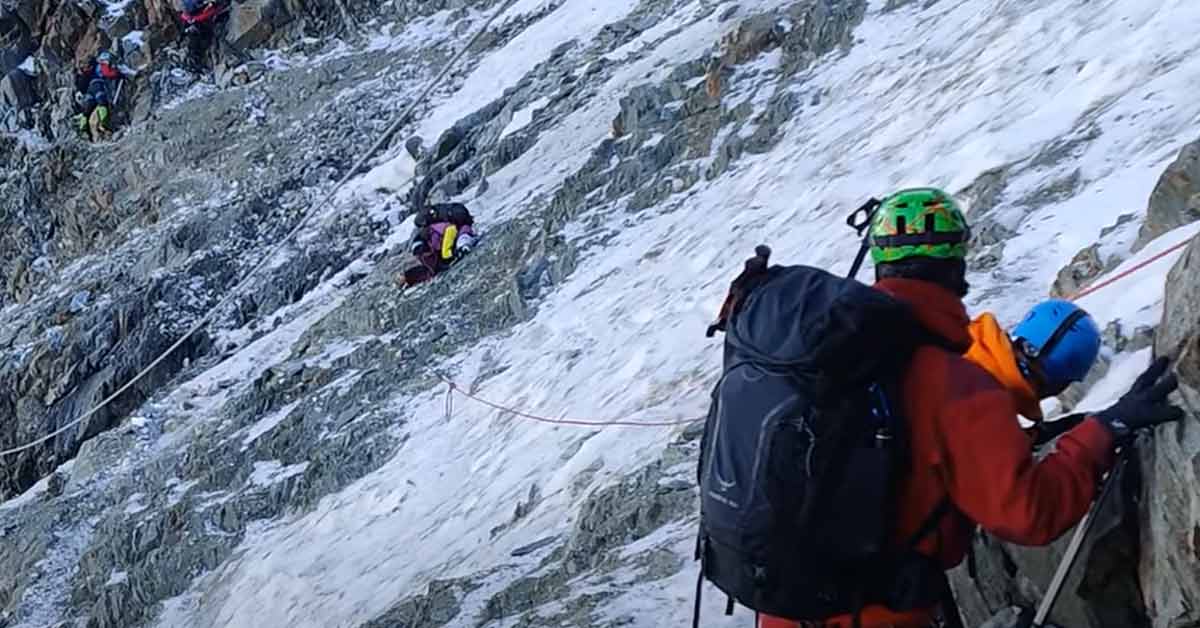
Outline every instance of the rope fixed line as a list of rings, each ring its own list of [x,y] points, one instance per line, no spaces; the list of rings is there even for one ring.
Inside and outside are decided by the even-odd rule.
[[[445,408],[447,419],[451,418],[453,407],[453,396],[455,392],[471,400],[496,410],[509,413],[522,418],[544,423],[563,425],[594,427],[618,426],[627,427],[664,427],[684,425],[693,422],[696,418],[667,421],[654,421],[640,422],[628,420],[593,420],[557,419],[525,412],[490,401],[468,392],[451,380],[438,375],[439,379],[447,385]],[[1193,239],[1188,238],[1138,263],[1123,271],[1083,289],[1068,297],[1071,302],[1095,293],[1134,274],[1150,265],[1187,246]]]
[[[24,444],[0,451],[0,458],[19,453],[42,444],[64,433],[97,413],[127,391],[184,344],[190,338],[212,321],[216,313],[231,302],[268,263],[294,239],[316,211],[329,205],[337,194],[386,144],[394,134],[400,130],[420,104],[426,101],[432,91],[499,16],[513,6],[517,0],[509,0],[489,17],[473,36],[424,87],[412,101],[382,133],[378,139],[334,186],[329,192],[304,212],[296,226],[274,245],[258,263],[248,270],[227,294],[178,339],[128,381],[78,417],[60,426],[52,432]],[[404,186],[415,179],[415,175],[405,181]]]
[[[1067,300],[1074,301],[1099,291],[1127,277],[1174,252],[1186,247],[1193,239],[1189,238],[1174,245],[1163,251],[1152,256],[1109,278],[1091,285],[1070,296]]]
[[[452,402],[453,394],[456,392],[468,399],[498,411],[509,413],[519,417],[547,424],[564,425],[590,427],[606,427],[610,426],[629,427],[666,427],[684,425],[695,421],[700,417],[663,421],[600,420],[585,420],[561,418],[557,419],[525,412],[487,400],[465,390],[450,379],[437,375],[440,380],[447,385],[446,400],[446,409],[447,419],[451,416],[453,407]]]

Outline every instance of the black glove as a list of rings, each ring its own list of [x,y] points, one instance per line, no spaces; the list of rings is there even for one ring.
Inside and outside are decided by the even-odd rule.
[[[1108,428],[1118,443],[1128,440],[1136,430],[1179,420],[1184,416],[1183,410],[1167,402],[1167,396],[1177,388],[1178,382],[1176,376],[1172,374],[1165,376],[1170,364],[1166,357],[1156,359],[1147,370],[1139,376],[1128,392],[1118,400],[1115,405],[1095,415],[1100,422]]]
[[[1085,420],[1088,415],[1084,414],[1074,414],[1051,421],[1044,421],[1039,423],[1033,428],[1034,438],[1034,448],[1040,447],[1052,441],[1063,434],[1073,429]]]

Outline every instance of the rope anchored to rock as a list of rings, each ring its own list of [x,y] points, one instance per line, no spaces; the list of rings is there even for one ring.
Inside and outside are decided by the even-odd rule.
[[[1127,277],[1174,252],[1178,251],[1191,243],[1191,239],[1189,238],[1168,248],[1160,253],[1154,255],[1111,277],[1096,283],[1085,288],[1068,297],[1068,300],[1075,301],[1094,293]]]

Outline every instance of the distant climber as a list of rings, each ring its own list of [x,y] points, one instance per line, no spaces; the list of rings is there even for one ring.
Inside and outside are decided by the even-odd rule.
[[[187,40],[188,52],[188,62],[193,71],[199,72],[205,70],[207,55],[215,38],[218,22],[228,14],[228,6],[216,0],[184,0],[180,17],[183,27],[182,31]]]
[[[129,76],[128,71],[118,67],[112,54],[108,52],[102,52],[93,59],[82,63],[78,66],[75,84],[79,109],[74,119],[76,127],[80,135],[94,142],[108,139],[111,135],[110,121],[112,116],[112,110],[116,105],[122,82]]]
[[[414,230],[409,242],[409,250],[418,263],[405,270],[399,281],[403,288],[427,281],[447,269],[472,250],[477,240],[473,218],[466,206],[459,203],[443,203],[424,206],[414,218]]]
[[[700,532],[696,548],[702,575],[736,601],[757,611],[761,628],[790,628],[815,623],[827,628],[928,628],[940,606],[945,627],[963,626],[944,571],[962,561],[976,525],[1005,541],[1028,545],[1047,545],[1079,521],[1095,497],[1098,480],[1114,463],[1114,448],[1128,443],[1136,430],[1182,419],[1182,411],[1166,400],[1178,384],[1165,358],[1157,359],[1113,406],[1088,416],[1059,438],[1052,452],[1038,460],[1018,422],[1011,377],[1002,386],[992,374],[962,356],[973,345],[964,304],[969,223],[953,198],[940,189],[920,188],[897,191],[885,199],[869,225],[868,237],[876,274],[874,288],[806,266],[768,266],[769,249],[763,246],[735,281],[714,330],[726,330],[724,373],[714,390],[700,449]],[[1083,311],[1054,303],[1036,310],[1013,331],[1011,358],[1038,398],[1057,393],[1089,367],[1093,338]]]

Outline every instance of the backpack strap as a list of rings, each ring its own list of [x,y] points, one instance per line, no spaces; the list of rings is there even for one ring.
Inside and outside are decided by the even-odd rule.
[[[940,577],[941,583],[941,590],[940,603],[944,628],[966,628],[963,620],[947,575],[943,570]]]
[[[964,628],[964,624],[952,589],[945,571],[939,569],[939,600],[945,628]],[[940,523],[953,509],[953,504],[947,494],[937,505],[914,534],[910,538],[906,547],[908,551],[913,551],[920,542],[934,531]]]
[[[923,522],[916,532],[911,536],[905,546],[906,551],[910,551],[915,549],[917,545],[933,532],[941,522],[944,517],[949,514],[954,506],[947,495],[935,507]]]

